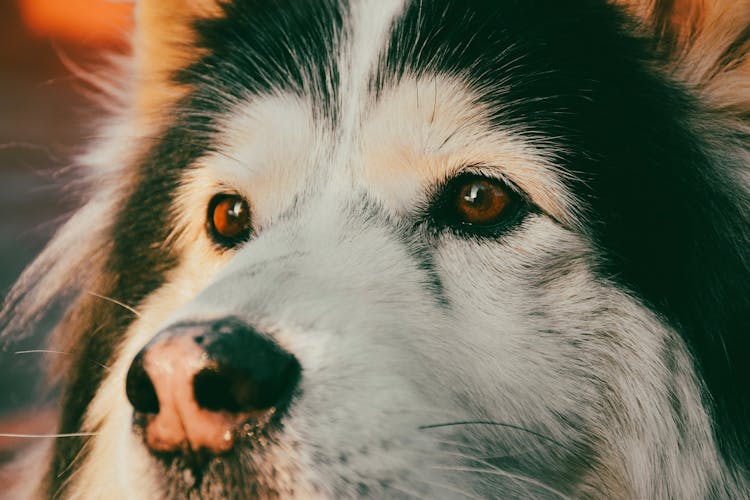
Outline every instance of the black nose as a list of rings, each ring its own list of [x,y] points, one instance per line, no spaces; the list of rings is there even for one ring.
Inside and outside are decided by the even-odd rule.
[[[218,325],[213,325],[211,334],[198,337],[195,341],[204,344],[205,356],[211,361],[195,375],[193,382],[194,395],[198,406],[207,410],[235,413],[246,412],[286,406],[299,379],[301,368],[295,357],[282,349],[276,344],[249,327],[239,324],[225,323]]]
[[[270,413],[277,419],[288,406],[301,376],[301,366],[295,357],[245,323],[235,319],[225,319],[216,322],[176,325],[158,334],[136,357],[129,370],[126,381],[127,396],[137,413],[145,416],[146,443],[155,451],[174,451],[188,447],[195,450],[206,449],[217,453],[227,451],[232,447],[237,428],[250,421],[256,423],[268,420]]]

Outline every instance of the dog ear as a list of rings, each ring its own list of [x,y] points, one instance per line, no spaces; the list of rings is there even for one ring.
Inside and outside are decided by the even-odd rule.
[[[750,113],[750,0],[612,0],[621,5],[639,20],[642,25],[668,55],[672,69],[679,80],[704,92],[703,97],[723,107],[729,106],[736,108],[744,114]]]
[[[199,58],[203,50],[197,47],[193,25],[197,20],[221,16],[222,11],[219,0],[136,0],[135,15],[135,29],[133,49],[137,79],[135,88],[139,115],[151,118],[167,105],[183,96],[186,90],[174,81],[175,73]]]

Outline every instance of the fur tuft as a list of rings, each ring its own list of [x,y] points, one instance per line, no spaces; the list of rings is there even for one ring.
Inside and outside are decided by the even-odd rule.
[[[622,5],[640,21],[642,31],[652,38],[669,57],[668,65],[676,78],[698,92],[712,107],[736,114],[746,121],[750,119],[750,0],[613,0]]]

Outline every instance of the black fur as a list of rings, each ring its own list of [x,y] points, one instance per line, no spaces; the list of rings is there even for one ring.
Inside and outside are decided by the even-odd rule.
[[[725,455],[745,463],[750,457],[750,363],[750,268],[747,193],[737,189],[731,166],[715,164],[713,147],[749,139],[711,122],[699,105],[683,88],[658,76],[653,55],[660,53],[654,41],[635,38],[624,29],[629,23],[621,11],[600,1],[561,2],[557,0],[444,2],[433,0],[415,0],[397,25],[383,63],[389,72],[373,77],[375,89],[406,74],[444,73],[466,77],[495,111],[497,127],[519,127],[526,137],[537,137],[557,151],[561,168],[575,175],[570,187],[584,205],[590,233],[606,258],[598,271],[617,281],[669,319],[683,337],[694,356],[706,388],[705,403],[714,410],[716,436]],[[697,124],[715,127],[715,144],[707,144],[705,130],[700,134],[692,129]]]
[[[313,109],[326,117],[334,118],[337,110],[338,70],[335,63],[336,49],[345,35],[343,24],[344,14],[336,0],[236,0],[223,5],[224,15],[218,19],[198,21],[195,26],[199,37],[198,46],[208,49],[208,55],[181,73],[177,80],[197,87],[194,102],[213,111],[227,110],[234,102],[246,100],[250,96],[285,91],[313,98]]]
[[[112,228],[112,246],[105,272],[111,278],[106,290],[97,290],[98,293],[136,307],[149,294],[158,288],[163,282],[164,273],[176,263],[164,245],[172,225],[170,214],[173,193],[178,184],[179,174],[207,148],[206,135],[197,133],[198,119],[187,118],[173,126],[150,151],[138,169],[139,177],[132,192],[128,197]],[[82,307],[83,313],[92,316],[81,323],[88,327],[76,333],[78,344],[74,347],[72,365],[76,368],[65,382],[64,387],[60,433],[74,433],[80,430],[85,413],[105,374],[107,360],[111,360],[124,332],[134,319],[133,313],[117,305],[96,299],[96,304],[89,308]],[[84,438],[56,440],[53,462],[48,478],[52,492],[58,492],[76,468],[69,466],[83,450]]]

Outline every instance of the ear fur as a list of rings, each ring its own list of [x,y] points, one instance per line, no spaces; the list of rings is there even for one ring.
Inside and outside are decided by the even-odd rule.
[[[148,119],[158,115],[158,111],[184,94],[186,90],[177,85],[173,80],[174,73],[197,59],[202,52],[195,44],[195,37],[192,25],[198,19],[216,17],[221,14],[221,8],[217,0],[136,0],[136,29],[134,41],[134,52],[137,78],[136,87],[137,111],[140,116]]]
[[[710,104],[727,111],[731,111],[747,119],[750,117],[750,0],[612,0],[616,4],[621,5],[640,22],[642,28],[657,40],[662,50],[668,54],[672,71],[679,80],[699,91]]]

